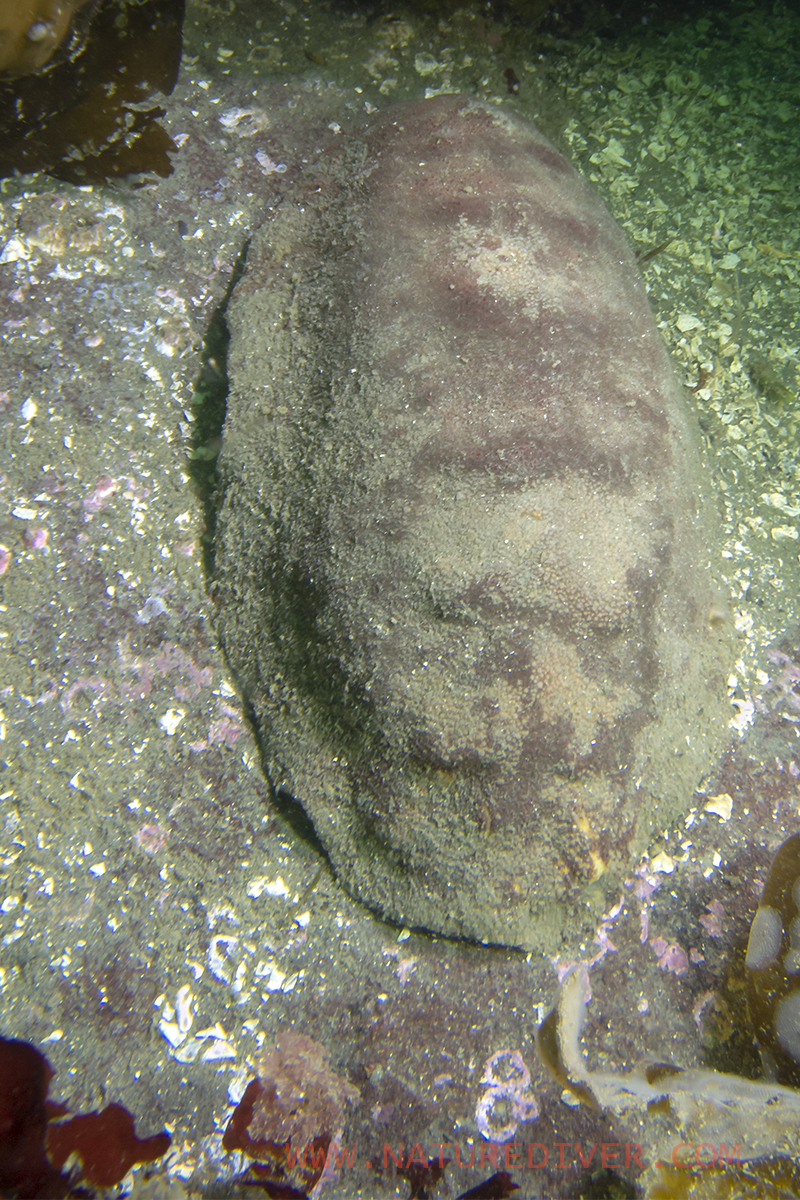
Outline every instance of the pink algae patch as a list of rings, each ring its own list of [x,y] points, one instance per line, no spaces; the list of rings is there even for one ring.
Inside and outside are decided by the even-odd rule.
[[[237,722],[226,715],[216,721],[212,722],[209,728],[209,744],[224,743],[232,747],[243,732],[242,726]]]
[[[688,968],[688,957],[682,947],[676,943],[669,944],[660,936],[650,941],[651,947],[658,957],[658,965],[660,969],[671,971],[677,975],[683,974]]]
[[[160,824],[147,824],[140,827],[135,834],[135,841],[140,848],[150,855],[154,855],[165,846],[168,835],[167,831]]]
[[[105,474],[99,476],[91,492],[83,499],[83,506],[86,520],[91,520],[93,515],[107,507],[111,499],[122,486],[124,488],[123,495],[127,498],[135,500],[142,500],[149,495],[150,489],[138,484],[134,478],[127,476],[120,479],[115,479]]]
[[[176,670],[184,679],[175,686],[174,693],[179,700],[187,700],[196,697],[202,688],[211,686],[213,678],[213,667],[199,667],[188,653],[179,646],[166,641],[154,656],[146,659],[135,654],[131,648],[130,637],[126,636],[118,645],[118,656],[123,668],[135,673],[138,678],[137,684],[127,686],[123,689],[128,698],[144,698],[150,694],[154,680],[158,676],[166,676]]]
[[[81,692],[94,693],[96,700],[109,700],[113,694],[113,690],[107,680],[99,676],[86,677],[82,676],[68,687],[62,694],[60,705],[63,711],[67,712],[72,709],[74,700]]]
[[[47,530],[43,528],[32,528],[27,530],[23,534],[23,541],[28,548],[37,550],[42,549],[46,549],[49,538],[49,534]]]
[[[707,906],[707,913],[700,916],[699,920],[708,934],[712,937],[718,938],[723,936],[722,926],[721,924],[724,913],[724,909],[720,901],[715,899],[710,902]]]
[[[214,745],[221,744],[232,748],[244,731],[244,727],[241,723],[239,714],[236,710],[225,704],[220,704],[221,716],[210,723],[207,738],[190,743],[189,748],[196,753],[206,750]]]
[[[197,695],[202,687],[210,687],[213,677],[213,669],[209,667],[199,668],[189,654],[176,645],[166,643],[156,655],[153,661],[158,672],[165,675],[173,670],[177,670],[188,678],[186,685],[177,685],[175,689],[176,696],[181,699],[189,699]]]
[[[94,488],[83,501],[83,507],[87,513],[92,514],[100,511],[107,506],[111,498],[118,489],[118,483],[108,475],[103,475],[97,481]]]

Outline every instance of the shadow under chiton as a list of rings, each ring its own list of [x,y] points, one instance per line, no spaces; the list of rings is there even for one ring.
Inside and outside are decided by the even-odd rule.
[[[592,190],[535,128],[468,97],[445,96],[385,112],[341,141],[295,182],[256,235],[229,311],[231,392],[220,465],[222,482],[216,552],[218,625],[227,653],[253,706],[269,778],[304,805],[344,884],[368,904],[397,920],[443,932],[526,947],[555,945],[583,887],[604,872],[628,868],[652,832],[682,810],[725,739],[728,647],[723,627],[709,621],[715,602],[709,567],[716,534],[689,419],[625,237]]]

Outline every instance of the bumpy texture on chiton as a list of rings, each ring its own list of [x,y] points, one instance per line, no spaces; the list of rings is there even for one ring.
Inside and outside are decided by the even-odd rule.
[[[348,137],[299,178],[257,234],[231,307],[231,394],[221,462],[223,492],[216,551],[219,627],[229,656],[253,705],[270,779],[305,806],[344,883],[376,909],[406,923],[502,943],[551,946],[562,933],[566,898],[608,867],[627,867],[651,829],[688,804],[693,786],[724,738],[726,649],[708,619],[714,601],[707,571],[713,541],[691,432],[639,272],[622,234],[587,184],[534,128],[462,96],[447,96],[387,112]]]

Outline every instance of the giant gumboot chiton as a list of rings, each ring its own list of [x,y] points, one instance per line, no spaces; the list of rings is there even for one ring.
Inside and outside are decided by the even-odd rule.
[[[715,603],[708,566],[715,535],[689,419],[650,311],[640,273],[620,230],[589,186],[533,127],[464,96],[446,96],[386,112],[333,148],[299,178],[257,233],[229,311],[231,392],[222,453],[215,588],[220,636],[253,708],[269,778],[304,805],[343,882],[367,903],[396,920],[482,940],[553,947],[583,886],[605,871],[626,870],[652,833],[682,810],[725,737],[727,651],[724,630],[708,620]]]

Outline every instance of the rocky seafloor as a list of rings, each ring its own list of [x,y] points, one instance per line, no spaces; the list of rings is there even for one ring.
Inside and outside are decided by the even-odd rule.
[[[665,27],[529,36],[523,25],[460,9],[446,16],[354,14],[289,3],[266,9],[198,4],[187,11],[183,66],[161,121],[176,145],[172,174],[141,187],[77,186],[38,175],[5,180],[0,215],[2,498],[0,801],[3,821],[0,956],[2,1034],[40,1046],[57,1072],[50,1094],[78,1113],[119,1101],[135,1116],[140,1137],[168,1130],[173,1144],[156,1169],[189,1191],[218,1186],[247,1172],[248,1159],[223,1147],[222,1135],[264,1051],[287,1028],[327,1048],[332,1071],[359,1093],[346,1107],[343,1143],[357,1147],[353,1163],[317,1187],[328,1196],[455,1195],[506,1169],[523,1195],[635,1194],[639,1165],[610,1157],[604,1174],[574,1150],[641,1137],[607,1115],[568,1105],[538,1059],[533,1037],[567,962],[590,962],[589,1058],[624,1067],[644,1058],[759,1073],[743,988],[746,936],[774,848],[798,826],[798,531],[797,304],[798,300],[796,19],[786,10],[737,9]],[[390,927],[345,894],[312,840],[274,806],[244,709],[216,641],[206,598],[204,504],[192,473],[215,452],[214,419],[202,410],[225,365],[206,333],[261,214],[350,121],[393,102],[453,90],[510,106],[540,126],[591,180],[639,253],[652,305],[703,435],[726,538],[714,570],[725,582],[739,647],[731,678],[731,747],[629,878],[599,882],[587,902],[595,940],[566,939],[557,960]],[[436,1159],[441,1142],[450,1161],[438,1183],[399,1175],[384,1145]],[[548,1165],[531,1169],[503,1156],[512,1139],[548,1148]]]

